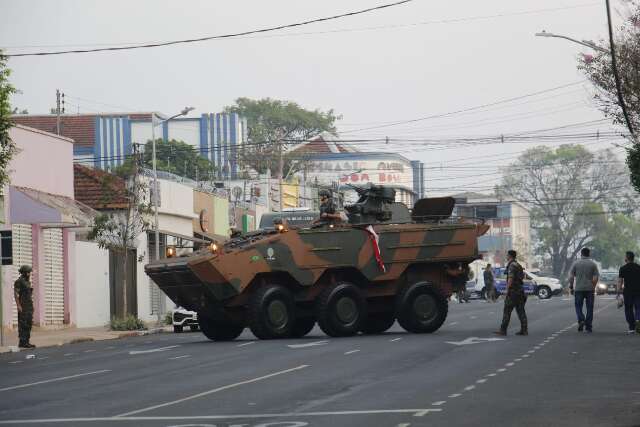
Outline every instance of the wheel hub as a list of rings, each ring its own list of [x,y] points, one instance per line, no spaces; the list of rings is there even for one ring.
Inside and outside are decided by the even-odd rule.
[[[345,324],[349,324],[353,322],[357,319],[358,315],[358,310],[356,302],[352,298],[348,297],[342,297],[337,301],[336,306],[336,313],[337,317],[340,322]]]
[[[283,301],[279,300],[274,300],[268,304],[267,310],[267,314],[268,318],[270,324],[277,329],[280,329],[285,327],[288,321],[289,314],[288,313],[288,309],[286,305]]]
[[[427,294],[421,294],[415,298],[413,305],[414,312],[419,320],[423,321],[427,321],[431,319],[437,315],[437,306],[436,302],[432,296]]]

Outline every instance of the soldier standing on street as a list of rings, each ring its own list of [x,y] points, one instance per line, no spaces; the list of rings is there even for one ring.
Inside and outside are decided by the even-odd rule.
[[[507,278],[504,307],[503,318],[500,330],[496,331],[495,334],[503,336],[507,335],[507,331],[512,311],[515,308],[521,324],[521,329],[515,335],[528,335],[528,329],[527,318],[525,310],[525,306],[527,298],[523,287],[524,271],[522,267],[516,260],[517,253],[513,250],[508,250]]]
[[[491,264],[487,264],[487,265],[483,273],[484,282],[485,288],[485,297],[487,302],[496,302],[495,281],[492,269]]]
[[[336,223],[341,221],[341,215],[337,211],[336,207],[331,197],[331,193],[327,190],[319,190],[320,206],[320,217],[313,222],[313,224],[322,225],[327,225]]]
[[[32,269],[29,265],[24,265],[19,268],[20,277],[14,282],[14,294],[18,315],[19,343],[19,348],[35,348],[35,345],[29,343],[33,319],[33,311],[34,311],[32,295],[33,290],[30,279]]]

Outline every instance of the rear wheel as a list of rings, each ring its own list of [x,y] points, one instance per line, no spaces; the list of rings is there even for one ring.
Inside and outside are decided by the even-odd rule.
[[[538,289],[538,297],[541,299],[550,299],[552,294],[550,288],[547,286],[540,286]]]
[[[367,315],[367,320],[362,329],[363,334],[379,334],[384,332],[388,330],[395,322],[395,313],[391,312],[387,312],[383,313],[376,313]]]
[[[317,315],[318,323],[323,332],[328,335],[334,337],[354,336],[362,327],[366,319],[366,302],[359,288],[350,283],[342,282],[328,287],[319,296],[317,302]]]
[[[447,316],[448,306],[446,299],[427,282],[419,282],[405,288],[398,297],[396,313],[399,324],[408,332],[419,333],[430,333],[436,331],[444,322]]]
[[[290,336],[294,327],[295,319],[294,301],[292,295],[286,288],[278,285],[268,285],[261,288],[254,293],[250,299],[248,310],[249,326],[253,334],[260,339],[266,339],[285,338]]]
[[[216,341],[228,341],[233,340],[239,336],[244,330],[244,326],[235,324],[231,322],[211,318],[205,315],[199,314],[198,317],[199,326],[205,336],[211,340]]]
[[[296,322],[293,328],[291,335],[294,338],[300,338],[306,336],[314,327],[316,322],[314,317],[306,317],[304,318],[300,318],[296,319]]]

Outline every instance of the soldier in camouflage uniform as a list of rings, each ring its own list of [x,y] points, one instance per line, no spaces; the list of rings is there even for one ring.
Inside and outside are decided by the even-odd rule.
[[[316,220],[314,222],[315,225],[328,225],[340,222],[342,221],[341,215],[337,211],[336,206],[331,197],[331,193],[327,190],[319,190],[320,206],[320,217]]]
[[[34,309],[32,295],[33,288],[30,281],[30,277],[32,270],[31,266],[24,265],[19,268],[20,277],[14,282],[14,294],[16,305],[18,312],[19,347],[24,348],[35,348],[35,345],[29,343],[33,319],[33,313]]]
[[[523,285],[524,271],[522,267],[516,260],[517,253],[513,250],[508,250],[507,280],[507,285],[505,295],[503,318],[500,329],[494,333],[503,336],[507,334],[507,329],[509,324],[512,311],[515,308],[521,324],[521,329],[515,335],[528,335],[528,328],[526,312],[525,313],[526,296]]]

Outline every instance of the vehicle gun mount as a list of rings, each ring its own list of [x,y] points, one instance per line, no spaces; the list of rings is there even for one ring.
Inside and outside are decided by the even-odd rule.
[[[350,224],[372,224],[385,222],[391,220],[392,216],[392,205],[395,200],[395,189],[371,184],[366,187],[360,187],[349,184],[346,185],[358,192],[359,198],[355,204],[345,206]]]

